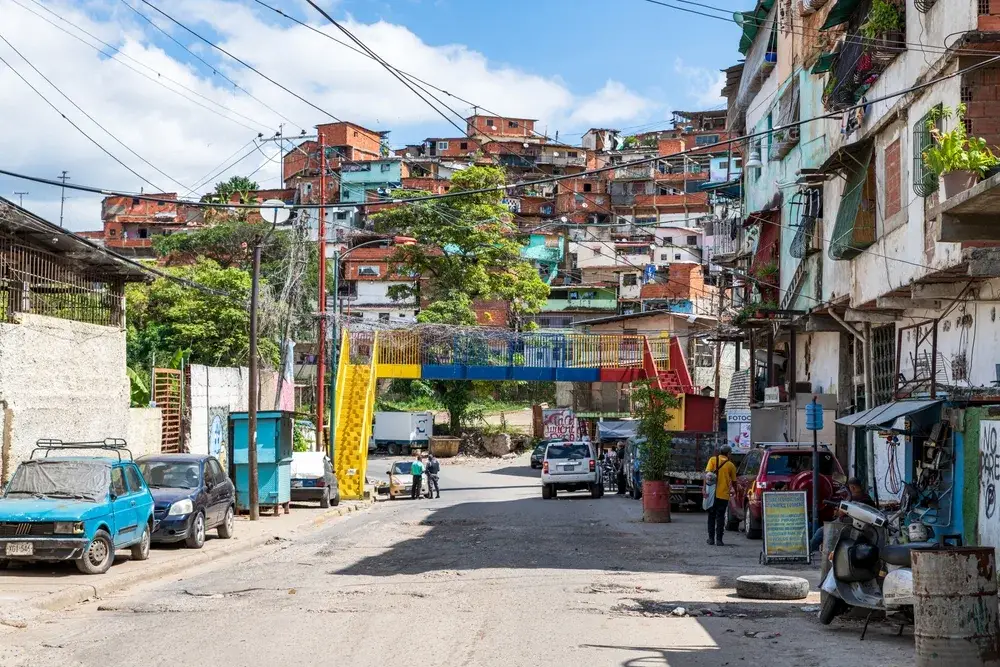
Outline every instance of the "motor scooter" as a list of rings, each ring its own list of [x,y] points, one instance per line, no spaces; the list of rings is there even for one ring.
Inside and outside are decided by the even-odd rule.
[[[820,587],[822,600],[819,619],[823,625],[830,624],[835,617],[848,611],[853,607],[885,612],[906,624],[912,624],[914,599],[911,560],[911,551],[938,547],[937,543],[929,541],[893,544],[901,532],[903,519],[909,508],[904,498],[903,507],[897,512],[889,515],[866,505],[849,501],[839,502],[839,509],[845,520],[837,523],[840,532],[829,554],[829,569]]]

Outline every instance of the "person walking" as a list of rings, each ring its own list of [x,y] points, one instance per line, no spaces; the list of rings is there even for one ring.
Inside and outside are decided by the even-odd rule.
[[[440,465],[436,457],[428,453],[426,465],[426,473],[428,484],[428,497],[431,498],[435,497],[440,498],[439,477]]]
[[[411,499],[415,499],[419,498],[421,491],[424,468],[421,458],[420,453],[416,451],[411,467],[412,482],[411,493]]]
[[[625,463],[625,445],[619,444],[616,455],[616,466],[615,470],[617,486],[616,495],[625,495],[627,490]]]
[[[724,546],[723,535],[725,529],[726,515],[730,497],[730,487],[735,482],[737,470],[735,464],[730,460],[731,450],[730,445],[723,445],[718,454],[710,459],[706,468],[706,473],[714,473],[715,484],[714,501],[708,510],[708,536],[707,545]],[[706,475],[706,485],[710,483],[710,478]]]

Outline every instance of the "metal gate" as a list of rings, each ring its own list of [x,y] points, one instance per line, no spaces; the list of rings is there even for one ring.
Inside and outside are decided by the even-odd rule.
[[[154,368],[153,389],[153,400],[162,413],[161,442],[161,453],[181,453],[181,417],[182,395],[182,378],[181,371],[176,369]]]

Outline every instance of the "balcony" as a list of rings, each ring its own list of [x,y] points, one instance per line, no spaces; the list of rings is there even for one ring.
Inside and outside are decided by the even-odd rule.
[[[646,163],[637,165],[626,165],[616,168],[613,173],[613,180],[649,180],[654,178],[656,171],[653,163]]]
[[[153,238],[136,238],[132,239],[114,238],[108,238],[106,241],[106,246],[110,248],[151,248],[153,245]]]
[[[946,242],[1000,241],[1000,174],[996,174],[965,191],[944,201],[929,213],[930,219],[941,217],[936,241]]]
[[[586,154],[581,154],[573,150],[569,154],[561,152],[558,154],[543,154],[538,157],[537,164],[546,164],[556,166],[572,166],[585,167],[587,163],[587,159]]]

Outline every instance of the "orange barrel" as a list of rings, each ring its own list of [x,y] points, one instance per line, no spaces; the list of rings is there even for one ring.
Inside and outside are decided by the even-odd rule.
[[[671,521],[670,507],[671,503],[670,485],[663,481],[643,481],[643,522],[666,523]]]
[[[916,661],[917,667],[961,667],[1000,666],[1000,616],[998,612],[998,591],[994,547],[959,547],[912,551]]]

